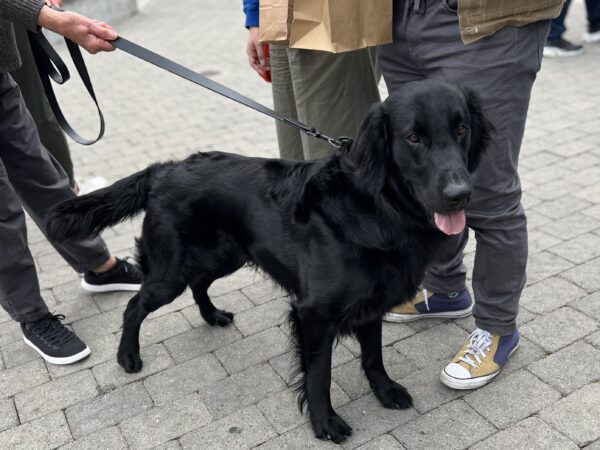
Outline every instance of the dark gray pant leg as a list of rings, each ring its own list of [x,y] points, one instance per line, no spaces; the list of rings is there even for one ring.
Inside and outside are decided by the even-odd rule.
[[[388,87],[393,92],[406,78],[405,73],[417,72],[428,78],[440,79],[471,87],[480,94],[484,111],[497,128],[493,143],[474,177],[474,196],[467,212],[467,223],[475,232],[477,246],[473,275],[473,288],[476,302],[474,312],[477,326],[495,334],[504,335],[511,333],[515,328],[518,303],[524,283],[527,258],[527,238],[526,219],[521,203],[521,189],[517,169],[520,146],[524,130],[531,89],[541,62],[541,54],[548,29],[548,21],[535,23],[521,28],[508,27],[491,36],[465,47],[460,38],[457,17],[444,0],[424,1],[425,7],[419,14],[412,9],[413,2],[396,1],[394,7],[403,14],[395,19],[395,24],[403,26],[402,30],[395,30],[398,39],[394,44],[380,48],[381,67]],[[444,250],[441,260],[428,270],[424,285],[433,292],[448,292],[464,288],[466,275],[462,259],[462,251],[466,242],[466,233],[452,240]],[[407,63],[403,55],[411,56]]]
[[[20,269],[20,261],[29,257],[23,255],[23,251],[28,252],[26,240],[22,237],[18,243],[17,236],[26,236],[24,224],[15,212],[17,197],[41,230],[45,233],[44,219],[50,208],[59,202],[76,196],[69,187],[68,177],[56,161],[41,144],[33,121],[25,106],[17,86],[8,74],[0,73],[0,157],[6,174],[3,181],[11,186],[11,190],[3,189],[0,198],[0,202],[12,205],[6,211],[9,221],[0,221],[0,227],[8,227],[0,233],[15,236],[15,242],[6,239],[2,255],[4,270],[1,275],[2,283],[9,283],[0,288],[17,309],[23,303],[31,300],[22,298],[19,290],[14,287],[29,284],[39,293],[37,282],[32,283],[32,275],[35,279],[35,271]],[[81,272],[95,268],[108,260],[110,255],[101,237],[63,244],[50,241],[55,248],[76,271]]]

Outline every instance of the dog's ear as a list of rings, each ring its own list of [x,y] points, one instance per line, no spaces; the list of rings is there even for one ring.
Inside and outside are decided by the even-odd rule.
[[[473,89],[467,88],[463,88],[463,92],[470,112],[471,120],[471,136],[468,160],[468,171],[473,172],[479,165],[481,157],[488,147],[490,143],[492,134],[495,130],[494,126],[487,118],[482,110],[479,95]]]
[[[361,185],[365,186],[368,191],[373,194],[378,194],[382,189],[385,183],[387,172],[389,154],[390,154],[388,147],[391,143],[391,138],[388,118],[382,104],[376,104],[369,111],[359,130],[357,138],[355,142],[351,147],[349,157],[353,164],[356,170],[356,174],[361,180]]]

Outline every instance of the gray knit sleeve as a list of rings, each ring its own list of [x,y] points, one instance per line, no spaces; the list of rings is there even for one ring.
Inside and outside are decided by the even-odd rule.
[[[44,4],[44,0],[0,0],[0,19],[11,22],[17,23],[23,25],[33,31],[37,31],[37,22],[38,16]]]

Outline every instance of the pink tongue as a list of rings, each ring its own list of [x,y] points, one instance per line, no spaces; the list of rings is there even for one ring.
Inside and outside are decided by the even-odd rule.
[[[434,218],[436,226],[443,232],[448,235],[455,235],[461,233],[464,229],[466,225],[466,219],[464,210],[460,210],[462,211],[457,211],[443,214],[439,213],[434,213]]]

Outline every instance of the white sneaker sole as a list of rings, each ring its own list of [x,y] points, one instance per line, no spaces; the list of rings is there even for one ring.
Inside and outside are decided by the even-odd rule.
[[[494,373],[489,375],[472,379],[461,379],[455,378],[451,376],[446,373],[445,369],[442,369],[440,376],[440,381],[445,385],[453,389],[460,390],[469,390],[478,388],[483,386],[487,384],[501,372],[501,369]],[[519,344],[513,349],[509,355],[509,357],[518,349],[519,345]]]
[[[79,361],[90,355],[91,351],[87,346],[84,350],[76,354],[69,357],[61,358],[53,357],[49,356],[44,353],[23,335],[24,342],[33,349],[39,354],[48,362],[55,365],[66,365],[74,363]]]
[[[93,285],[88,283],[82,279],[81,284],[82,288],[88,291],[100,293],[101,292],[126,291],[139,291],[141,287],[141,284],[120,284],[118,283],[102,285]]]
[[[383,321],[400,323],[409,322],[430,318],[452,318],[454,319],[467,317],[472,314],[473,305],[472,303],[469,307],[463,310],[436,313],[416,314],[402,314],[390,312],[386,313],[383,318]]]
[[[569,57],[578,56],[584,53],[585,50],[583,49],[572,51],[568,51],[553,47],[554,48],[549,48],[545,47],[543,51],[543,57]]]
[[[600,43],[600,32],[595,32],[593,33],[585,33],[583,36],[583,41],[586,43]]]

